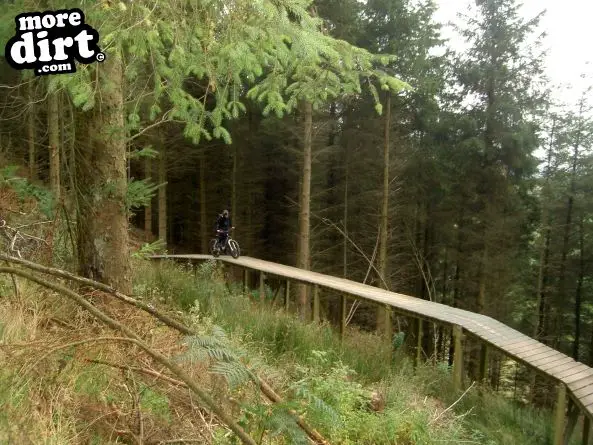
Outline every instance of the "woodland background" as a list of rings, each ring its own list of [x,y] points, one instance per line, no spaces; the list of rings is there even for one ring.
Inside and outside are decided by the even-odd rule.
[[[463,54],[444,49],[432,0],[334,0],[266,2],[82,2],[88,23],[100,30],[102,48],[118,48],[120,58],[111,57],[102,65],[78,66],[78,74],[37,78],[14,70],[0,59],[0,145],[3,182],[26,176],[25,192],[37,193],[49,219],[58,214],[65,223],[54,242],[72,246],[84,276],[126,275],[126,260],[109,255],[126,251],[126,224],[113,227],[111,216],[123,210],[114,203],[125,204],[126,218],[151,241],[161,239],[161,246],[174,253],[206,253],[217,213],[229,207],[242,254],[386,287],[394,291],[489,315],[593,367],[593,221],[590,90],[583,91],[579,103],[553,103],[544,71],[537,16],[527,22],[519,14],[516,0],[478,0],[461,32],[472,48]],[[23,10],[60,7],[68,3],[19,1],[1,5],[2,40],[14,32],[14,16]],[[353,321],[372,330],[379,315],[362,303]],[[429,335],[424,346],[427,355],[445,356],[449,337],[439,332],[436,352]],[[306,30],[281,51],[275,42],[292,27]],[[377,61],[349,44],[375,54],[395,55],[379,68],[370,68]],[[93,241],[107,227],[114,230],[106,249]],[[326,299],[325,317],[337,318],[337,300]],[[114,174],[126,175],[128,184],[117,183]],[[304,293],[299,300],[306,313],[309,302]],[[331,47],[340,57],[329,57]]]

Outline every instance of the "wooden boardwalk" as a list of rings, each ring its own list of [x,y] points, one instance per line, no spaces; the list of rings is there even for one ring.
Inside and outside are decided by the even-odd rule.
[[[338,293],[392,307],[395,312],[455,328],[460,328],[474,337],[555,381],[559,386],[559,395],[557,405],[557,422],[564,421],[564,409],[566,405],[566,391],[585,415],[585,427],[583,444],[588,444],[589,426],[593,416],[593,369],[489,317],[437,303],[385,290],[349,280],[248,257],[242,257],[235,259],[222,255],[218,260],[246,269],[254,270],[267,275],[275,276],[332,290]],[[164,255],[151,257],[155,259],[192,260],[208,260],[214,258],[210,255]],[[556,433],[555,444],[561,444],[560,433]]]

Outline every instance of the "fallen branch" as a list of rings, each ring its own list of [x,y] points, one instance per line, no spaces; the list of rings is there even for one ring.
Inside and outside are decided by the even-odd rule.
[[[241,440],[244,444],[253,445],[257,444],[231,417],[226,414],[222,408],[218,406],[210,396],[202,389],[176,364],[160,353],[151,348],[132,331],[124,325],[117,321],[109,317],[78,294],[63,286],[48,282],[20,269],[7,267],[0,267],[0,273],[14,274],[20,276],[68,297],[91,313],[94,317],[100,320],[113,329],[121,332],[130,338],[130,342],[134,343],[154,359],[166,367],[189,387]]]
[[[182,381],[174,379],[166,375],[150,369],[137,367],[126,366],[99,360],[94,360],[88,359],[87,362],[101,364],[123,370],[130,370],[152,376],[163,380],[177,386],[188,386]],[[290,414],[296,417],[297,424],[306,432],[309,437],[317,443],[323,445],[329,445],[329,443],[314,429],[310,427],[298,413],[293,410],[289,410]],[[262,391],[271,402],[278,403],[282,403],[283,400],[267,383],[260,379],[258,379],[258,383]]]
[[[471,389],[474,386],[475,382],[472,382],[472,383],[468,389],[451,405],[440,413],[439,415],[432,419],[429,423],[429,425],[433,424],[435,422],[440,418],[447,412],[451,410],[454,406],[462,400],[462,399]]]
[[[145,311],[152,315],[167,325],[187,335],[192,335],[195,333],[184,325],[165,314],[158,311],[152,306],[143,302],[125,295],[108,285],[90,279],[84,278],[60,269],[43,266],[33,262],[3,254],[0,254],[0,259],[13,263],[17,263],[36,271],[55,276],[70,280],[101,290],[114,296],[122,301]]]
[[[188,387],[185,383],[179,380],[174,379],[164,374],[158,372],[151,369],[136,367],[121,365],[105,361],[99,360],[89,359],[84,360],[90,363],[100,364],[112,367],[123,370],[130,370],[152,376],[177,386],[183,386]]]
[[[74,281],[106,292],[114,296],[125,303],[132,305],[147,312],[168,326],[186,335],[197,335],[197,333],[183,324],[160,312],[150,305],[128,296],[105,284],[90,279],[84,278],[60,269],[48,267],[22,259],[0,254],[0,259],[10,262],[16,263],[40,272]],[[245,365],[243,364],[249,372],[255,382],[260,388],[263,394],[271,401],[275,403],[280,403],[284,400],[272,389],[273,388]],[[324,437],[313,428],[308,425],[297,413],[291,412],[296,418],[297,424],[306,432],[310,439],[321,445],[328,445],[329,443]]]

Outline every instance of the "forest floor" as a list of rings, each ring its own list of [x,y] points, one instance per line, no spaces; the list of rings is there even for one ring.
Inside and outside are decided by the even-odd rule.
[[[480,395],[474,386],[461,399],[449,390],[450,372],[445,366],[420,366],[415,371],[407,359],[396,354],[392,363],[386,362],[384,347],[376,335],[350,330],[342,344],[330,326],[301,323],[296,317],[271,307],[262,307],[256,294],[250,296],[225,283],[213,262],[206,262],[196,271],[184,265],[164,263],[158,266],[146,260],[134,259],[135,295],[184,321],[197,335],[188,339],[142,311],[99,292],[85,292],[85,297],[106,314],[123,322],[164,356],[175,357],[176,362],[255,438],[261,444],[307,443],[307,438],[287,412],[293,408],[332,444],[432,444],[539,445],[549,443],[550,413],[517,406],[495,394]],[[12,281],[4,275],[1,282],[0,319],[0,443],[36,444],[193,443],[216,444],[232,443],[233,436],[178,379],[136,347],[113,339],[119,335],[63,296],[18,279],[19,297],[12,294]],[[269,383],[288,403],[272,405],[246,377],[243,366],[248,366]]]

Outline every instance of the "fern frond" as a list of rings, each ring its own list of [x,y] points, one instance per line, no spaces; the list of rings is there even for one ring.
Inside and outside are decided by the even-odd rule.
[[[230,389],[233,389],[252,380],[251,379],[251,374],[242,364],[235,362],[220,362],[212,366],[211,372],[222,376],[226,379]]]

